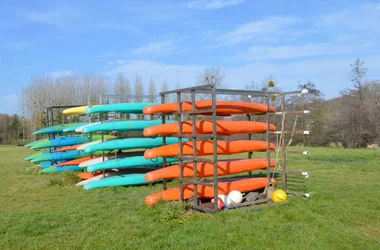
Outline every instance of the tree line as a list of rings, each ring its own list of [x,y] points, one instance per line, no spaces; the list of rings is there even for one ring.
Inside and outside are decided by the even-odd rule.
[[[293,116],[286,117],[286,130],[309,130],[311,135],[286,135],[286,144],[291,145],[325,146],[332,145],[350,148],[360,148],[380,143],[380,113],[378,112],[380,105],[380,81],[366,81],[367,71],[364,61],[358,58],[350,66],[348,77],[352,83],[350,88],[342,90],[338,98],[326,99],[324,95],[312,81],[297,85],[297,89],[308,89],[308,94],[292,96],[286,99],[285,105],[287,110],[311,110],[311,115]],[[18,143],[24,136],[27,140],[36,139],[31,137],[33,131],[46,126],[46,108],[52,106],[81,105],[91,105],[98,104],[102,94],[102,103],[139,102],[158,102],[162,101],[157,96],[159,92],[169,90],[167,81],[155,82],[153,78],[144,84],[142,78],[137,74],[130,78],[126,77],[123,73],[119,73],[114,79],[101,75],[91,74],[75,75],[56,78],[46,76],[33,77],[22,91],[20,102],[20,116],[0,115],[0,144]],[[197,85],[214,84],[220,88],[227,88],[224,78],[224,73],[218,68],[206,68],[195,81]],[[273,76],[269,76],[260,83],[253,82],[243,87],[248,90],[281,91],[279,83]],[[62,115],[62,112],[54,112],[54,119],[56,124],[72,122],[78,122],[81,118]],[[220,99],[264,103],[264,98],[249,98],[245,95],[241,96],[219,96]],[[270,100],[270,104],[279,108],[281,99],[275,97]],[[271,122],[279,127],[281,120],[281,116],[275,116]],[[182,97],[182,101],[191,101],[190,94]],[[171,102],[176,100],[176,96],[172,95],[165,102]],[[255,116],[255,121],[263,121],[265,117]],[[198,95],[199,99],[208,99],[208,95]],[[231,119],[247,119],[243,116],[236,116]],[[180,82],[175,84],[176,89],[181,88]],[[131,97],[132,95],[139,96],[145,95],[145,98]],[[125,114],[121,119],[130,119]],[[207,119],[207,117],[200,117],[200,119]],[[138,116],[141,120],[144,116]]]

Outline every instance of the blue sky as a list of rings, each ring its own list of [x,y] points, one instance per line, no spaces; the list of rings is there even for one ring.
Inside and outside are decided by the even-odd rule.
[[[112,77],[120,71],[131,77],[138,72],[146,84],[152,76],[157,83],[166,80],[173,89],[178,81],[183,86],[193,85],[203,68],[213,66],[220,67],[225,75],[225,83],[231,88],[239,88],[254,81],[258,83],[269,75],[273,75],[282,89],[289,90],[295,89],[298,82],[313,81],[329,97],[339,96],[339,91],[351,85],[346,75],[351,62],[357,57],[364,59],[368,68],[368,80],[380,79],[380,2],[340,0],[323,1],[315,0],[271,0],[263,1],[249,0],[129,1],[92,1],[88,0],[74,1],[16,1],[0,0],[0,98],[4,101],[0,108],[0,113],[12,113],[17,111],[17,102],[20,91],[32,76],[47,75],[58,77],[66,74],[92,72]]]

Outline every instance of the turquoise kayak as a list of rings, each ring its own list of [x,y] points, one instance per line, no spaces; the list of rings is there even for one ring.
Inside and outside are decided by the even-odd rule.
[[[118,186],[124,186],[143,185],[150,184],[150,182],[145,181],[145,177],[144,179],[145,174],[125,174],[123,175],[119,175],[107,177],[103,179],[91,182],[84,185],[84,189],[87,190],[99,188],[103,187]]]
[[[108,141],[85,147],[84,150],[85,153],[89,153],[100,150],[112,151],[113,150],[119,150],[142,149],[148,149],[158,147],[163,145],[163,141],[162,137],[158,137],[156,138],[135,138],[123,139],[119,139]],[[166,142],[167,144],[171,144],[178,143],[178,138],[174,138],[170,137],[171,138],[166,138]],[[184,142],[188,140],[184,139],[183,139]]]
[[[47,140],[49,140],[48,138],[44,138],[42,139],[28,143],[28,144],[24,146],[27,147],[32,148],[30,147],[34,146],[39,143],[44,142]],[[67,136],[56,136],[55,139],[64,138]]]
[[[64,166],[60,167],[53,166],[46,168],[40,171],[39,173],[57,173],[61,172],[78,171],[83,170],[83,169],[77,166]]]
[[[45,154],[50,154],[50,152],[48,151],[42,151],[44,152],[35,153],[37,154],[30,155],[25,158],[25,161],[29,161],[35,158]]]
[[[138,114],[142,114],[143,113],[143,109],[148,106],[157,105],[154,103],[120,103],[116,104],[111,104],[94,106],[87,108],[85,111],[86,114],[103,113],[113,112],[120,113]]]
[[[65,124],[53,126],[45,128],[38,130],[33,133],[34,135],[43,134],[52,134],[63,133],[63,130],[70,127],[77,126],[79,127],[87,124],[89,123],[74,123],[70,124]]]
[[[82,151],[74,150],[69,150],[71,151],[55,152],[50,153],[46,154],[43,154],[32,159],[31,162],[38,162],[51,161],[55,161],[70,160],[84,157],[92,155],[89,153],[83,153]],[[94,152],[98,154],[100,153],[98,152]]]
[[[41,166],[42,169],[44,169],[48,168],[52,166],[52,162],[50,161],[46,161],[48,162],[41,162],[40,166]]]
[[[75,132],[76,129],[85,125],[92,124],[90,123],[79,123],[76,125],[72,126],[65,128],[64,128],[62,132],[64,133],[68,133]]]
[[[130,157],[114,159],[106,161],[96,164],[89,166],[87,169],[88,172],[94,172],[99,170],[118,169],[130,168],[139,167],[152,167],[161,166],[163,163],[163,158],[159,158],[153,159],[152,160],[146,159],[142,156],[137,156],[133,157]],[[167,158],[166,160],[168,164],[169,163],[177,162],[178,160],[179,159],[171,158]]]
[[[41,162],[40,166],[41,166],[42,169],[45,169],[51,167],[53,165],[51,161],[47,161],[45,162]],[[58,161],[57,164],[65,162],[66,161]]]
[[[29,148],[36,144],[45,140],[47,139],[44,139],[46,138],[35,141],[29,143],[24,146],[24,147],[28,147]]]
[[[115,131],[119,132],[134,131],[142,131],[146,128],[152,126],[160,125],[162,124],[162,120],[134,120],[132,121],[118,121],[108,122],[98,123],[93,125],[87,126],[82,129],[82,133],[104,132],[111,132]],[[169,120],[165,122],[168,123],[173,123],[178,121],[173,120]]]
[[[32,146],[31,149],[38,149],[55,147],[59,147],[72,146],[74,145],[86,143],[91,141],[89,137],[85,136],[61,136],[51,139],[46,139]],[[94,135],[92,138],[93,141],[100,140],[102,139],[101,135]],[[112,139],[116,137],[112,136],[105,135],[104,138],[107,139]]]

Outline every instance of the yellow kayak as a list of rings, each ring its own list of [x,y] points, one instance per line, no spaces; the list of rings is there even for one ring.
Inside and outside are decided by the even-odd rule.
[[[85,112],[85,110],[90,107],[88,106],[80,106],[78,107],[70,108],[63,110],[63,114],[68,115],[83,115],[87,114]],[[93,106],[97,106],[99,105],[95,105]]]

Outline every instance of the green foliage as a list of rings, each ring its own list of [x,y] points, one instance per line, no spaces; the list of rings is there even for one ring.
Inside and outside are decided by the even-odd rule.
[[[50,177],[47,186],[50,187],[56,186],[61,187],[65,184],[64,183],[62,179],[63,178],[61,178],[57,176],[53,176],[55,177]]]
[[[70,185],[74,185],[80,181],[81,181],[79,177],[78,177],[76,172],[64,172],[63,175],[62,180],[64,184],[70,186]]]
[[[22,119],[21,121],[18,115],[15,115],[11,116],[4,114],[0,114],[0,144],[18,144],[22,142],[23,134],[23,130]]]

